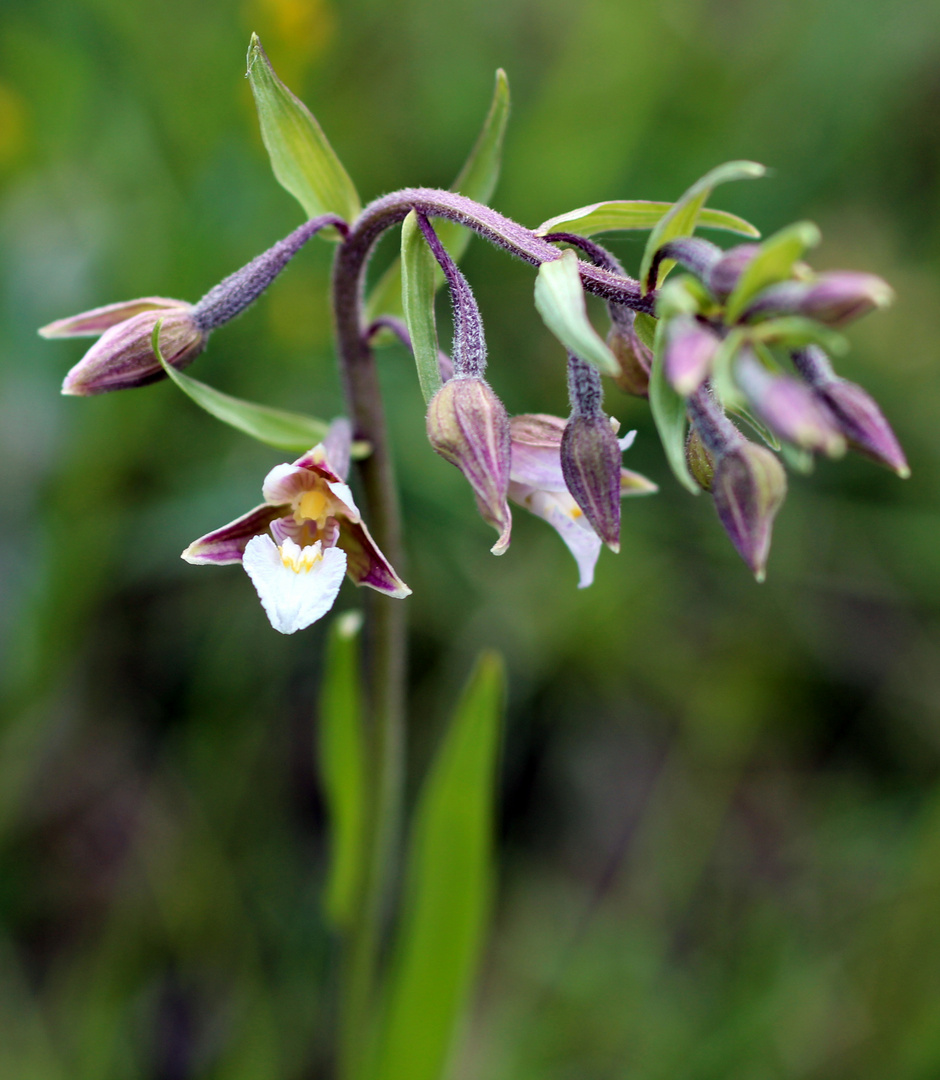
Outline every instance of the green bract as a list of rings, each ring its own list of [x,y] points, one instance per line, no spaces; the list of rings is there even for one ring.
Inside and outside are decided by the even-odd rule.
[[[535,304],[546,325],[570,353],[593,364],[604,374],[615,375],[619,373],[619,366],[611,350],[599,336],[588,319],[578,266],[580,261],[572,250],[565,250],[560,258],[540,264],[535,287]]]
[[[641,263],[640,278],[642,289],[646,292],[660,283],[673,264],[671,260],[664,260],[660,265],[656,282],[649,282],[648,278],[656,251],[669,240],[691,235],[695,228],[701,210],[716,185],[738,179],[757,178],[765,175],[766,168],[758,163],[747,161],[733,161],[712,169],[688,189],[665,215],[656,224],[648,240]]]
[[[263,141],[268,151],[275,176],[284,188],[297,198],[310,218],[332,212],[348,222],[354,221],[361,211],[361,203],[355,187],[312,113],[277,76],[256,35],[252,35],[248,56],[248,78],[254,95]],[[328,230],[335,238],[336,230]]]
[[[567,231],[589,236],[608,231],[649,229],[655,227],[673,208],[675,204],[669,202],[642,200],[610,200],[589,205],[552,218],[543,223],[535,230],[538,235],[545,235],[557,231]],[[723,211],[703,207],[698,214],[695,227],[718,229],[756,238],[761,234],[753,225],[736,215]]]

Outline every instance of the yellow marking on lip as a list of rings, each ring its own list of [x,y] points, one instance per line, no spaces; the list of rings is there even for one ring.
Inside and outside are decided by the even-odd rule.
[[[300,548],[295,547],[294,551],[284,549],[288,546],[283,545],[278,549],[284,566],[298,574],[302,572],[307,573],[322,559],[322,548],[319,541],[313,545]]]

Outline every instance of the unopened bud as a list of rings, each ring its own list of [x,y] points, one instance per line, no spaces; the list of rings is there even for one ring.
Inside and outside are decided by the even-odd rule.
[[[590,524],[603,542],[614,551],[619,551],[621,483],[621,447],[609,420],[601,411],[591,415],[575,413],[566,424],[561,443],[561,466],[566,486]]]
[[[804,449],[825,453],[829,456],[838,456],[845,452],[845,441],[832,416],[809,387],[793,378],[770,373],[750,350],[744,348],[739,355],[735,368],[735,380],[757,415],[779,437]]]
[[[67,374],[61,391],[66,394],[84,396],[144,385],[163,378],[165,374],[152,348],[152,334],[157,323],[161,321],[160,348],[166,362],[177,368],[184,368],[203,351],[208,339],[208,332],[201,329],[194,317],[192,305],[177,300],[162,306],[144,310],[111,324],[83,358]],[[93,326],[101,321],[92,318],[96,313],[91,312],[53,324],[40,332],[45,336],[64,336],[69,332],[65,327]],[[130,310],[146,301],[134,301],[124,305],[111,305],[112,310]],[[71,333],[95,333],[98,329],[73,329]],[[99,316],[110,309],[98,309]]]
[[[874,275],[847,271],[838,271],[822,275],[810,285],[801,305],[800,313],[831,326],[842,326],[876,308],[888,306],[893,300],[893,291],[884,280]]]
[[[720,300],[726,300],[737,284],[741,274],[761,249],[758,244],[742,244],[729,249],[712,265],[705,277],[705,283],[714,296]]]
[[[886,282],[874,275],[845,271],[838,271],[821,275],[813,282],[787,281],[772,285],[760,292],[742,316],[743,322],[774,315],[799,315],[808,317],[830,326],[840,327],[876,308],[887,306],[893,300],[893,292]]]
[[[473,489],[480,513],[501,535],[492,549],[494,554],[502,554],[510,544],[511,514],[506,500],[510,476],[511,445],[510,422],[503,404],[483,378],[457,376],[447,381],[431,400],[427,416],[427,435],[434,450],[461,470]]]
[[[699,432],[695,427],[691,427],[686,443],[686,461],[689,471],[696,482],[706,492],[711,492],[715,468],[714,460],[704,443]]]
[[[860,386],[846,380],[836,378],[817,388],[816,392],[834,416],[842,432],[854,449],[887,466],[904,478],[910,476],[910,470],[904,453],[894,433],[875,401]]]
[[[759,581],[763,581],[770,544],[773,520],[786,494],[786,475],[777,458],[769,450],[745,440],[722,456],[716,464],[711,491],[720,520],[734,546]]]
[[[689,397],[708,377],[712,359],[720,344],[719,340],[712,331],[692,317],[680,314],[668,322],[664,360],[664,371],[668,379],[679,394]]]
[[[632,326],[626,327],[615,323],[611,327],[607,337],[607,343],[617,360],[620,370],[614,377],[615,384],[624,392],[642,398],[648,397],[649,383],[649,375],[652,363],[652,353],[640,340]]]

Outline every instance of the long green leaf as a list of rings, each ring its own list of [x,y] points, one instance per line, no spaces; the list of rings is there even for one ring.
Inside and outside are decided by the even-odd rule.
[[[539,268],[535,288],[535,304],[545,323],[570,353],[595,365],[603,374],[614,375],[619,374],[619,366],[611,351],[594,329],[587,316],[577,257],[573,251],[565,250],[560,258],[542,263]]]
[[[319,710],[319,759],[330,827],[330,869],[324,897],[326,915],[335,926],[345,929],[352,921],[363,865],[363,836],[366,772],[358,635],[362,622],[359,612],[349,612],[334,620],[329,632]]]
[[[494,93],[484,124],[470,154],[450,189],[481,203],[488,203],[496,187],[500,170],[503,141],[510,108],[509,84],[505,72],[500,68],[496,73]],[[402,311],[402,273],[400,261],[396,259],[384,273],[370,294],[366,304],[367,320],[371,321],[380,315],[400,315]],[[435,229],[442,243],[455,261],[459,261],[470,241],[470,231],[454,222],[442,221],[435,223]],[[435,261],[434,270],[435,291],[444,282],[443,274]]]
[[[427,403],[442,386],[439,364],[439,349],[434,310],[436,260],[431,252],[417,223],[416,215],[413,210],[403,221],[401,235],[401,295],[404,314],[410,337],[421,390]]]
[[[750,340],[791,348],[800,348],[811,343],[818,344],[834,355],[844,355],[849,349],[848,339],[841,333],[812,319],[798,316],[780,316],[747,327],[747,333]]]
[[[177,370],[165,361],[159,348],[159,333],[163,320],[155,326],[152,339],[154,352],[169,378],[194,402],[217,419],[267,445],[290,451],[304,452],[323,440],[330,426],[327,422],[308,416],[246,401],[217,390]],[[369,452],[368,443],[358,442],[353,444],[352,453],[355,458],[365,457]]]
[[[326,213],[333,213],[350,223],[360,214],[361,203],[355,187],[314,116],[277,76],[257,36],[253,33],[248,54],[248,77],[254,96],[263,140],[268,152],[275,176],[284,188],[297,198],[310,218]],[[335,235],[335,229],[321,231]]]
[[[656,326],[653,363],[650,377],[649,398],[652,415],[668,461],[677,479],[693,494],[699,494],[700,489],[687,468],[685,447],[686,425],[686,401],[670,384],[664,373],[665,325],[661,319]]]
[[[646,200],[614,200],[597,203],[577,209],[550,219],[538,227],[536,233],[543,236],[556,231],[566,231],[588,236],[608,231],[649,229],[655,227],[664,216],[674,207],[674,203]],[[718,229],[758,238],[761,233],[746,220],[728,212],[703,207],[699,212],[696,227]]]
[[[482,947],[493,887],[492,842],[496,765],[504,687],[503,663],[495,653],[484,653],[479,659],[420,794],[410,838],[402,925],[395,949],[384,1019],[370,1080],[442,1080],[472,987]]]
[[[656,251],[669,240],[692,234],[700,212],[715,186],[732,180],[762,177],[766,171],[763,165],[748,161],[733,161],[712,169],[689,188],[655,226],[648,240],[641,264],[640,279],[643,290],[648,290],[648,277]],[[670,260],[664,260],[659,269],[656,285],[660,282],[674,263]]]
[[[794,223],[769,237],[760,246],[760,250],[742,273],[726,304],[726,321],[735,322],[753,298],[765,287],[790,277],[795,262],[802,257],[807,248],[816,246],[821,238],[818,227],[810,221]]]

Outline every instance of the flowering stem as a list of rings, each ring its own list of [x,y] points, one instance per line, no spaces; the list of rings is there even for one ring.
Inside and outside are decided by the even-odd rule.
[[[363,869],[352,927],[344,944],[337,1074],[344,1080],[355,1080],[371,1031],[382,920],[398,839],[403,779],[405,662],[405,609],[399,600],[371,593],[367,609],[369,632],[370,707],[366,733],[369,772],[366,787]],[[369,249],[348,242],[338,248],[333,271],[333,303],[338,347],[346,398],[356,438],[368,440],[374,451],[358,465],[375,541],[394,566],[402,565],[400,515],[375,362],[361,323],[361,281]]]
[[[370,662],[370,710],[367,729],[368,775],[364,833],[364,867],[353,919],[344,948],[340,1009],[338,1074],[342,1080],[359,1080],[373,1030],[383,914],[394,870],[400,824],[403,780],[405,661],[405,609],[397,600],[371,595],[368,610]],[[559,258],[561,253],[547,241],[500,214],[457,193],[415,187],[384,196],[366,207],[337,249],[333,272],[333,309],[343,383],[355,439],[369,441],[374,453],[359,464],[369,523],[377,543],[393,565],[402,564],[400,516],[374,357],[369,341],[378,326],[365,327],[362,316],[364,272],[374,246],[381,234],[415,210],[432,244],[437,238],[424,219],[435,216],[463,224],[494,244],[535,266]],[[636,311],[654,312],[655,295],[642,296],[639,284],[626,276],[583,262],[578,265],[584,289]],[[386,322],[387,326],[402,335],[397,324]]]

